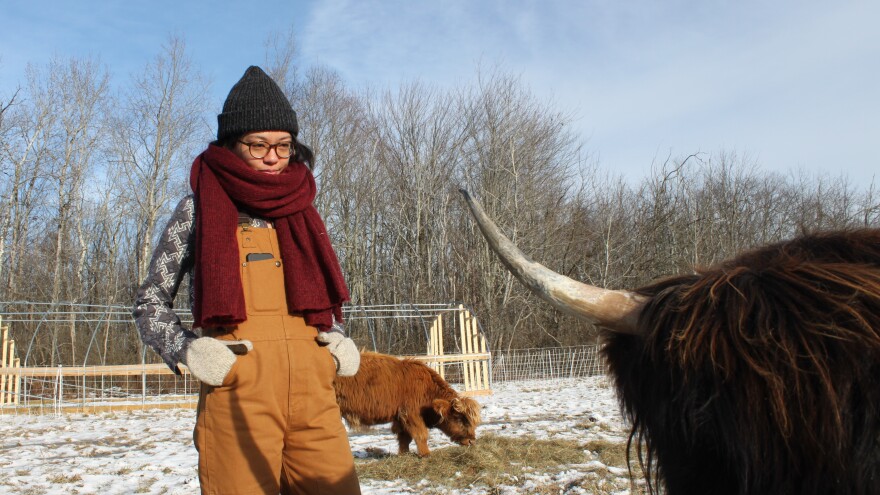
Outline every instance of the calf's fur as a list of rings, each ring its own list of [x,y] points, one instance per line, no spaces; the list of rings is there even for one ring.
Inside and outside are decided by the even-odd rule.
[[[334,384],[337,398],[343,417],[353,426],[392,423],[392,431],[397,435],[400,453],[409,452],[409,445],[414,439],[419,456],[429,456],[428,440],[428,428],[436,428],[442,431],[454,442],[467,446],[473,444],[476,438],[475,431],[480,422],[480,406],[474,399],[461,396],[437,373],[422,362],[412,359],[400,359],[388,355],[370,352],[362,352],[359,373],[350,377],[337,376]]]

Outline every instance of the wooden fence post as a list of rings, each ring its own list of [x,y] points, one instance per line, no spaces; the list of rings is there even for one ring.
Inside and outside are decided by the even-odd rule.
[[[13,383],[14,379],[13,375],[5,375],[7,380],[6,387],[6,399],[5,404],[13,404]],[[15,340],[11,339],[10,338],[8,348],[9,346],[9,353],[7,357],[6,369],[12,368],[14,362],[15,352]]]
[[[0,351],[0,370],[5,369],[6,365],[8,349],[7,345],[8,337],[8,327],[3,326],[2,329],[2,341],[0,341],[0,347],[2,347],[2,351]],[[0,374],[0,405],[6,405],[7,374]],[[1,320],[0,324],[2,324]]]
[[[487,353],[487,346],[485,337],[479,330],[476,317],[474,317],[474,325],[476,332],[476,337],[478,344],[478,352],[485,354]],[[481,364],[483,376],[483,389],[490,389],[490,372],[489,359],[480,362]]]
[[[437,324],[436,319],[432,322],[427,348],[427,355],[431,356],[436,354],[436,342]],[[432,362],[428,364],[431,368],[436,370],[436,363]]]
[[[464,305],[459,305],[459,322],[462,354],[465,355],[472,353],[469,347],[470,341],[468,337],[467,330],[468,326],[466,320]],[[472,384],[472,362],[466,359],[463,364],[463,374],[465,391],[469,391],[473,389]]]
[[[1,326],[0,331],[0,356],[0,387],[0,405],[18,404],[18,397],[20,376],[17,374],[12,374],[12,369],[20,367],[18,358],[15,357],[15,341],[9,338],[9,326]]]
[[[15,378],[13,396],[13,405],[19,405],[20,390],[21,384],[21,374],[17,374],[13,377]],[[19,371],[21,367],[20,359],[16,357],[14,365]]]
[[[475,318],[468,310],[465,310],[465,316],[467,325],[469,344],[468,344],[470,353],[473,354],[479,353],[478,339],[478,335]],[[482,368],[482,361],[472,361],[473,379],[472,385],[474,390],[483,390],[485,387],[482,381],[482,376],[481,372]]]
[[[438,314],[432,324],[430,334],[430,339],[428,345],[428,356],[444,356],[443,339],[443,321],[442,314]],[[432,362],[430,365],[441,377],[445,379],[445,363],[441,360],[437,360],[436,362]]]

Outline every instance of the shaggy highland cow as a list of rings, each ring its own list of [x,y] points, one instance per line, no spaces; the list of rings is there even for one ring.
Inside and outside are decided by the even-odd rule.
[[[754,250],[698,273],[670,278],[631,292],[600,289],[564,277],[526,259],[486,216],[481,207],[463,192],[490,246],[521,282],[561,310],[606,328],[604,353],[625,414],[632,426],[628,452],[636,452],[651,492],[664,491],[671,495],[756,495],[761,494],[880,495],[880,229],[810,235]]]
[[[428,428],[437,428],[455,442],[467,446],[472,445],[476,437],[475,431],[480,422],[480,406],[474,399],[460,396],[440,375],[420,361],[412,359],[399,359],[392,356],[370,352],[362,352],[358,373],[350,377],[337,376],[334,383],[337,400],[344,418],[352,426],[392,423],[392,431],[397,435],[400,453],[409,452],[409,445],[414,439],[419,456],[428,456]]]

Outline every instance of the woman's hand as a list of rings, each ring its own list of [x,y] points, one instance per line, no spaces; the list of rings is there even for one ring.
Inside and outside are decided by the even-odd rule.
[[[337,365],[337,374],[340,376],[352,376],[356,374],[359,368],[360,360],[360,354],[355,343],[340,332],[331,330],[326,332],[319,332],[317,339],[319,344],[327,346]]]
[[[213,386],[221,386],[236,360],[236,354],[245,354],[254,348],[249,340],[223,341],[208,337],[203,337],[191,340],[184,354],[184,362],[193,376],[201,382]]]

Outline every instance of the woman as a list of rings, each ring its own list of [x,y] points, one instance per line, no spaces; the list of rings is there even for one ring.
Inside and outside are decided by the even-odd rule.
[[[180,362],[202,383],[194,439],[199,455],[199,476],[203,494],[338,494],[360,494],[350,449],[333,390],[334,374],[354,375],[360,362],[357,347],[341,332],[341,305],[348,300],[348,291],[324,225],[312,202],[315,196],[311,150],[297,141],[298,127],[295,113],[278,85],[258,67],[251,66],[231,90],[218,117],[218,139],[193,161],[190,179],[194,194],[183,199],[175,210],[152,257],[149,273],[138,291],[134,314],[142,340],[153,348],[177,374]],[[172,304],[184,274],[191,274],[191,303],[195,328],[201,328],[201,337],[181,326]]]

